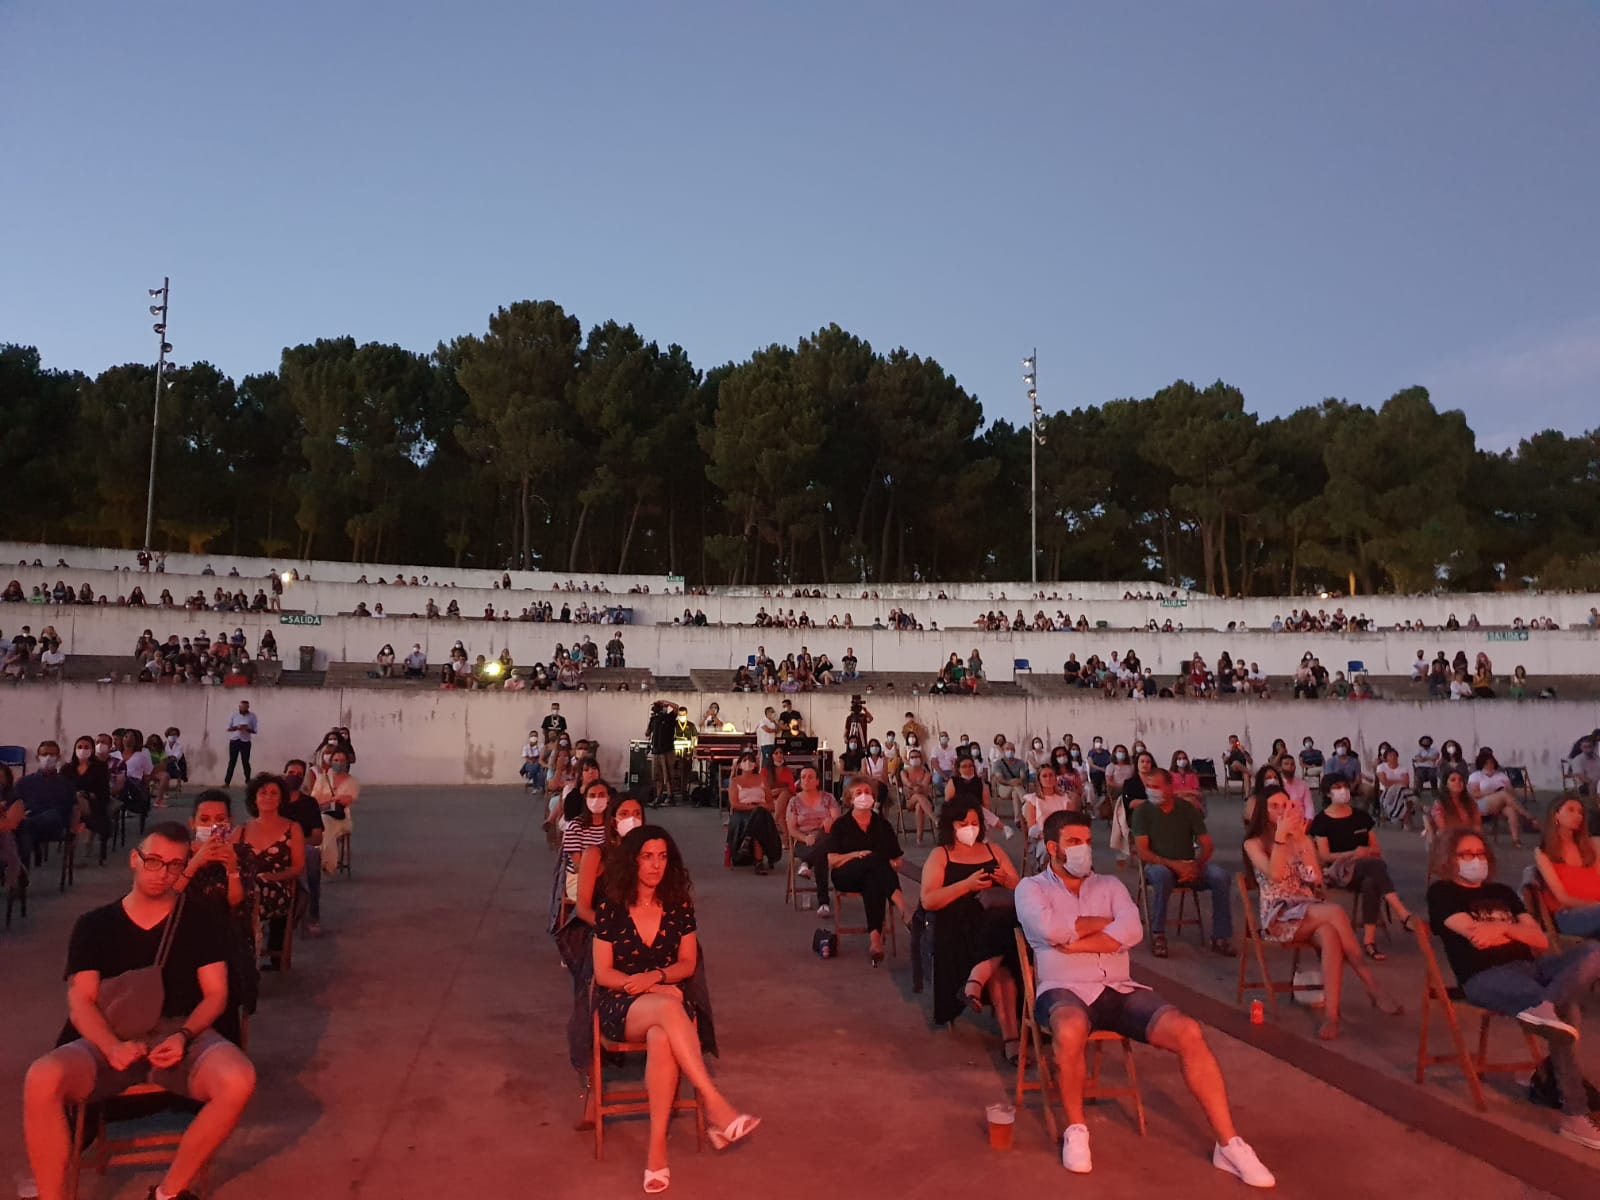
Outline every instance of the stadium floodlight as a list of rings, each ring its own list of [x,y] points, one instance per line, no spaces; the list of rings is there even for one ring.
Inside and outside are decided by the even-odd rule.
[[[1030,579],[1036,585],[1038,581],[1037,510],[1037,450],[1045,441],[1040,429],[1042,410],[1037,398],[1037,348],[1030,355],[1021,359],[1024,370],[1023,381],[1027,387],[1026,395],[1031,407],[1030,420]]]
[[[159,349],[155,375],[155,394],[152,415],[152,428],[147,496],[147,508],[143,548],[147,551],[151,548],[153,526],[153,509],[157,456],[160,404],[163,380],[172,365],[166,359],[173,351],[173,345],[166,340],[168,307],[170,296],[170,277],[164,277],[162,287],[148,289],[149,298],[161,301],[148,307],[150,314],[161,319],[151,327],[158,338]],[[168,387],[176,381],[167,379]]]

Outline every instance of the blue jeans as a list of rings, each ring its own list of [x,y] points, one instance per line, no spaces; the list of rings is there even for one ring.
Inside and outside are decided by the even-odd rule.
[[[1588,938],[1600,938],[1600,904],[1593,904],[1578,908],[1559,910],[1554,915],[1554,921],[1557,928],[1563,934]]]
[[[1232,881],[1228,873],[1215,864],[1208,864],[1195,884],[1195,891],[1207,891],[1211,894],[1212,912],[1211,936],[1215,939],[1228,940],[1233,936],[1231,906]],[[1144,877],[1150,889],[1150,931],[1152,935],[1164,934],[1168,902],[1177,882],[1176,874],[1168,867],[1157,864],[1144,865]]]
[[[1576,1028],[1579,1020],[1578,998],[1600,977],[1600,944],[1589,943],[1564,952],[1490,968],[1470,977],[1461,987],[1470,1004],[1509,1016],[1547,1001],[1554,1005],[1564,1020]],[[1552,1066],[1565,1115],[1587,1114],[1586,1092],[1573,1042],[1551,1038],[1548,1042]]]

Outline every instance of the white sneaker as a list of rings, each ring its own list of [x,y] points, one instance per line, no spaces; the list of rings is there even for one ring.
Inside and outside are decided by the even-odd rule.
[[[1062,1164],[1068,1171],[1080,1174],[1087,1174],[1092,1171],[1089,1132],[1085,1124],[1073,1124],[1068,1127],[1063,1135],[1062,1150]]]
[[[802,862],[797,867],[797,876],[801,878],[808,878],[812,877],[812,869],[808,863]]]
[[[831,919],[832,913],[830,906],[826,904],[822,904],[817,907],[816,911],[818,919]]]
[[[1558,1129],[1560,1135],[1591,1149],[1600,1150],[1600,1127],[1589,1114],[1563,1116]]]
[[[1516,1019],[1525,1025],[1534,1027],[1534,1032],[1548,1039],[1564,1042],[1576,1041],[1580,1033],[1574,1026],[1563,1020],[1551,1002],[1546,1001],[1526,1009],[1516,1014]]]
[[[1249,1186],[1260,1188],[1273,1188],[1276,1183],[1275,1178],[1260,1161],[1251,1147],[1236,1135],[1228,1143],[1215,1145],[1213,1153],[1213,1165],[1238,1177]]]

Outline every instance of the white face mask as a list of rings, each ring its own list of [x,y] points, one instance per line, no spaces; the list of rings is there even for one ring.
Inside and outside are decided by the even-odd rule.
[[[616,826],[618,837],[623,837],[642,824],[640,818],[629,816],[617,818]]]
[[[851,800],[852,808],[856,811],[868,811],[872,809],[874,805],[874,798],[870,793],[860,792],[853,796]]]
[[[1093,847],[1087,843],[1069,845],[1064,848],[1062,858],[1063,867],[1069,875],[1079,878],[1084,878],[1093,872]]]
[[[981,827],[974,825],[963,825],[955,827],[955,835],[959,842],[966,846],[974,846],[978,840]]]
[[[1188,766],[1188,760],[1185,758],[1180,758],[1175,760],[1175,767],[1179,770],[1186,770]]]
[[[1477,884],[1484,882],[1488,878],[1489,868],[1487,861],[1483,859],[1468,859],[1458,861],[1458,872],[1461,879],[1465,882]]]
[[[75,751],[75,756],[79,762],[86,762],[93,756],[93,750],[88,747],[78,747]]]
[[[586,806],[591,813],[598,814],[603,813],[609,804],[608,798],[603,796],[596,796],[586,797]]]
[[[58,760],[56,755],[41,755],[38,760],[40,769],[45,770],[55,769]]]
[[[1330,794],[1330,803],[1340,805],[1347,805],[1351,799],[1348,791],[1341,789],[1335,789]]]

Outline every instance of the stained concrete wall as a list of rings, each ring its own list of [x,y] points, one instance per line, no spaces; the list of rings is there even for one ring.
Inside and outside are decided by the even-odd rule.
[[[650,696],[591,693],[521,694],[418,691],[180,688],[129,685],[43,684],[0,689],[0,742],[33,748],[42,737],[62,739],[128,725],[150,732],[175,723],[185,734],[194,779],[202,784],[219,780],[227,758],[226,720],[244,697],[261,718],[255,766],[276,769],[289,757],[310,753],[331,724],[349,724],[358,754],[357,775],[370,783],[452,786],[475,783],[514,783],[526,734],[558,699],[575,735],[599,738],[607,777],[621,778],[629,741],[644,734]],[[1200,757],[1219,755],[1230,733],[1240,733],[1260,756],[1277,736],[1296,746],[1307,733],[1325,747],[1344,734],[1369,758],[1384,738],[1410,750],[1422,734],[1457,739],[1468,749],[1491,744],[1504,762],[1525,765],[1542,792],[1559,786],[1559,762],[1579,734],[1600,726],[1600,701],[1421,703],[1106,701],[876,695],[868,698],[873,733],[900,727],[908,710],[929,728],[989,741],[996,732],[1055,740],[1068,731],[1085,743],[1097,733],[1113,743],[1142,737],[1164,762],[1176,748]],[[849,699],[842,691],[795,697],[811,728],[838,750]],[[691,694],[678,697],[697,719],[708,700],[719,700],[726,720],[753,729],[768,696]]]
[[[1600,673],[1600,630],[1533,631],[1526,642],[1498,642],[1488,630],[1426,634],[1299,634],[1190,632],[1163,634],[1110,630],[1075,633],[979,634],[972,630],[905,632],[887,630],[761,629],[746,627],[635,625],[620,629],[630,665],[650,668],[660,675],[686,675],[691,670],[732,670],[763,645],[778,658],[805,645],[838,661],[851,646],[865,671],[925,672],[930,680],[950,651],[965,656],[979,646],[991,679],[1012,680],[1014,660],[1027,659],[1036,673],[1056,674],[1070,651],[1081,659],[1133,650],[1162,677],[1176,674],[1196,651],[1213,664],[1224,650],[1280,679],[1290,674],[1308,648],[1333,670],[1358,660],[1376,675],[1409,675],[1416,651],[1487,652],[1500,674],[1525,665],[1535,682],[1562,676]],[[473,654],[495,655],[508,645],[516,662],[548,661],[557,642],[568,645],[588,634],[602,650],[616,629],[608,626],[503,621],[328,617],[317,627],[282,624],[279,614],[241,614],[101,606],[0,604],[0,629],[8,638],[26,623],[36,633],[53,624],[69,654],[130,654],[145,628],[161,638],[244,629],[253,650],[262,632],[271,628],[285,663],[294,668],[297,645],[315,646],[319,669],[329,661],[372,661],[386,641],[402,656],[419,642],[435,664],[444,660],[457,639]]]

